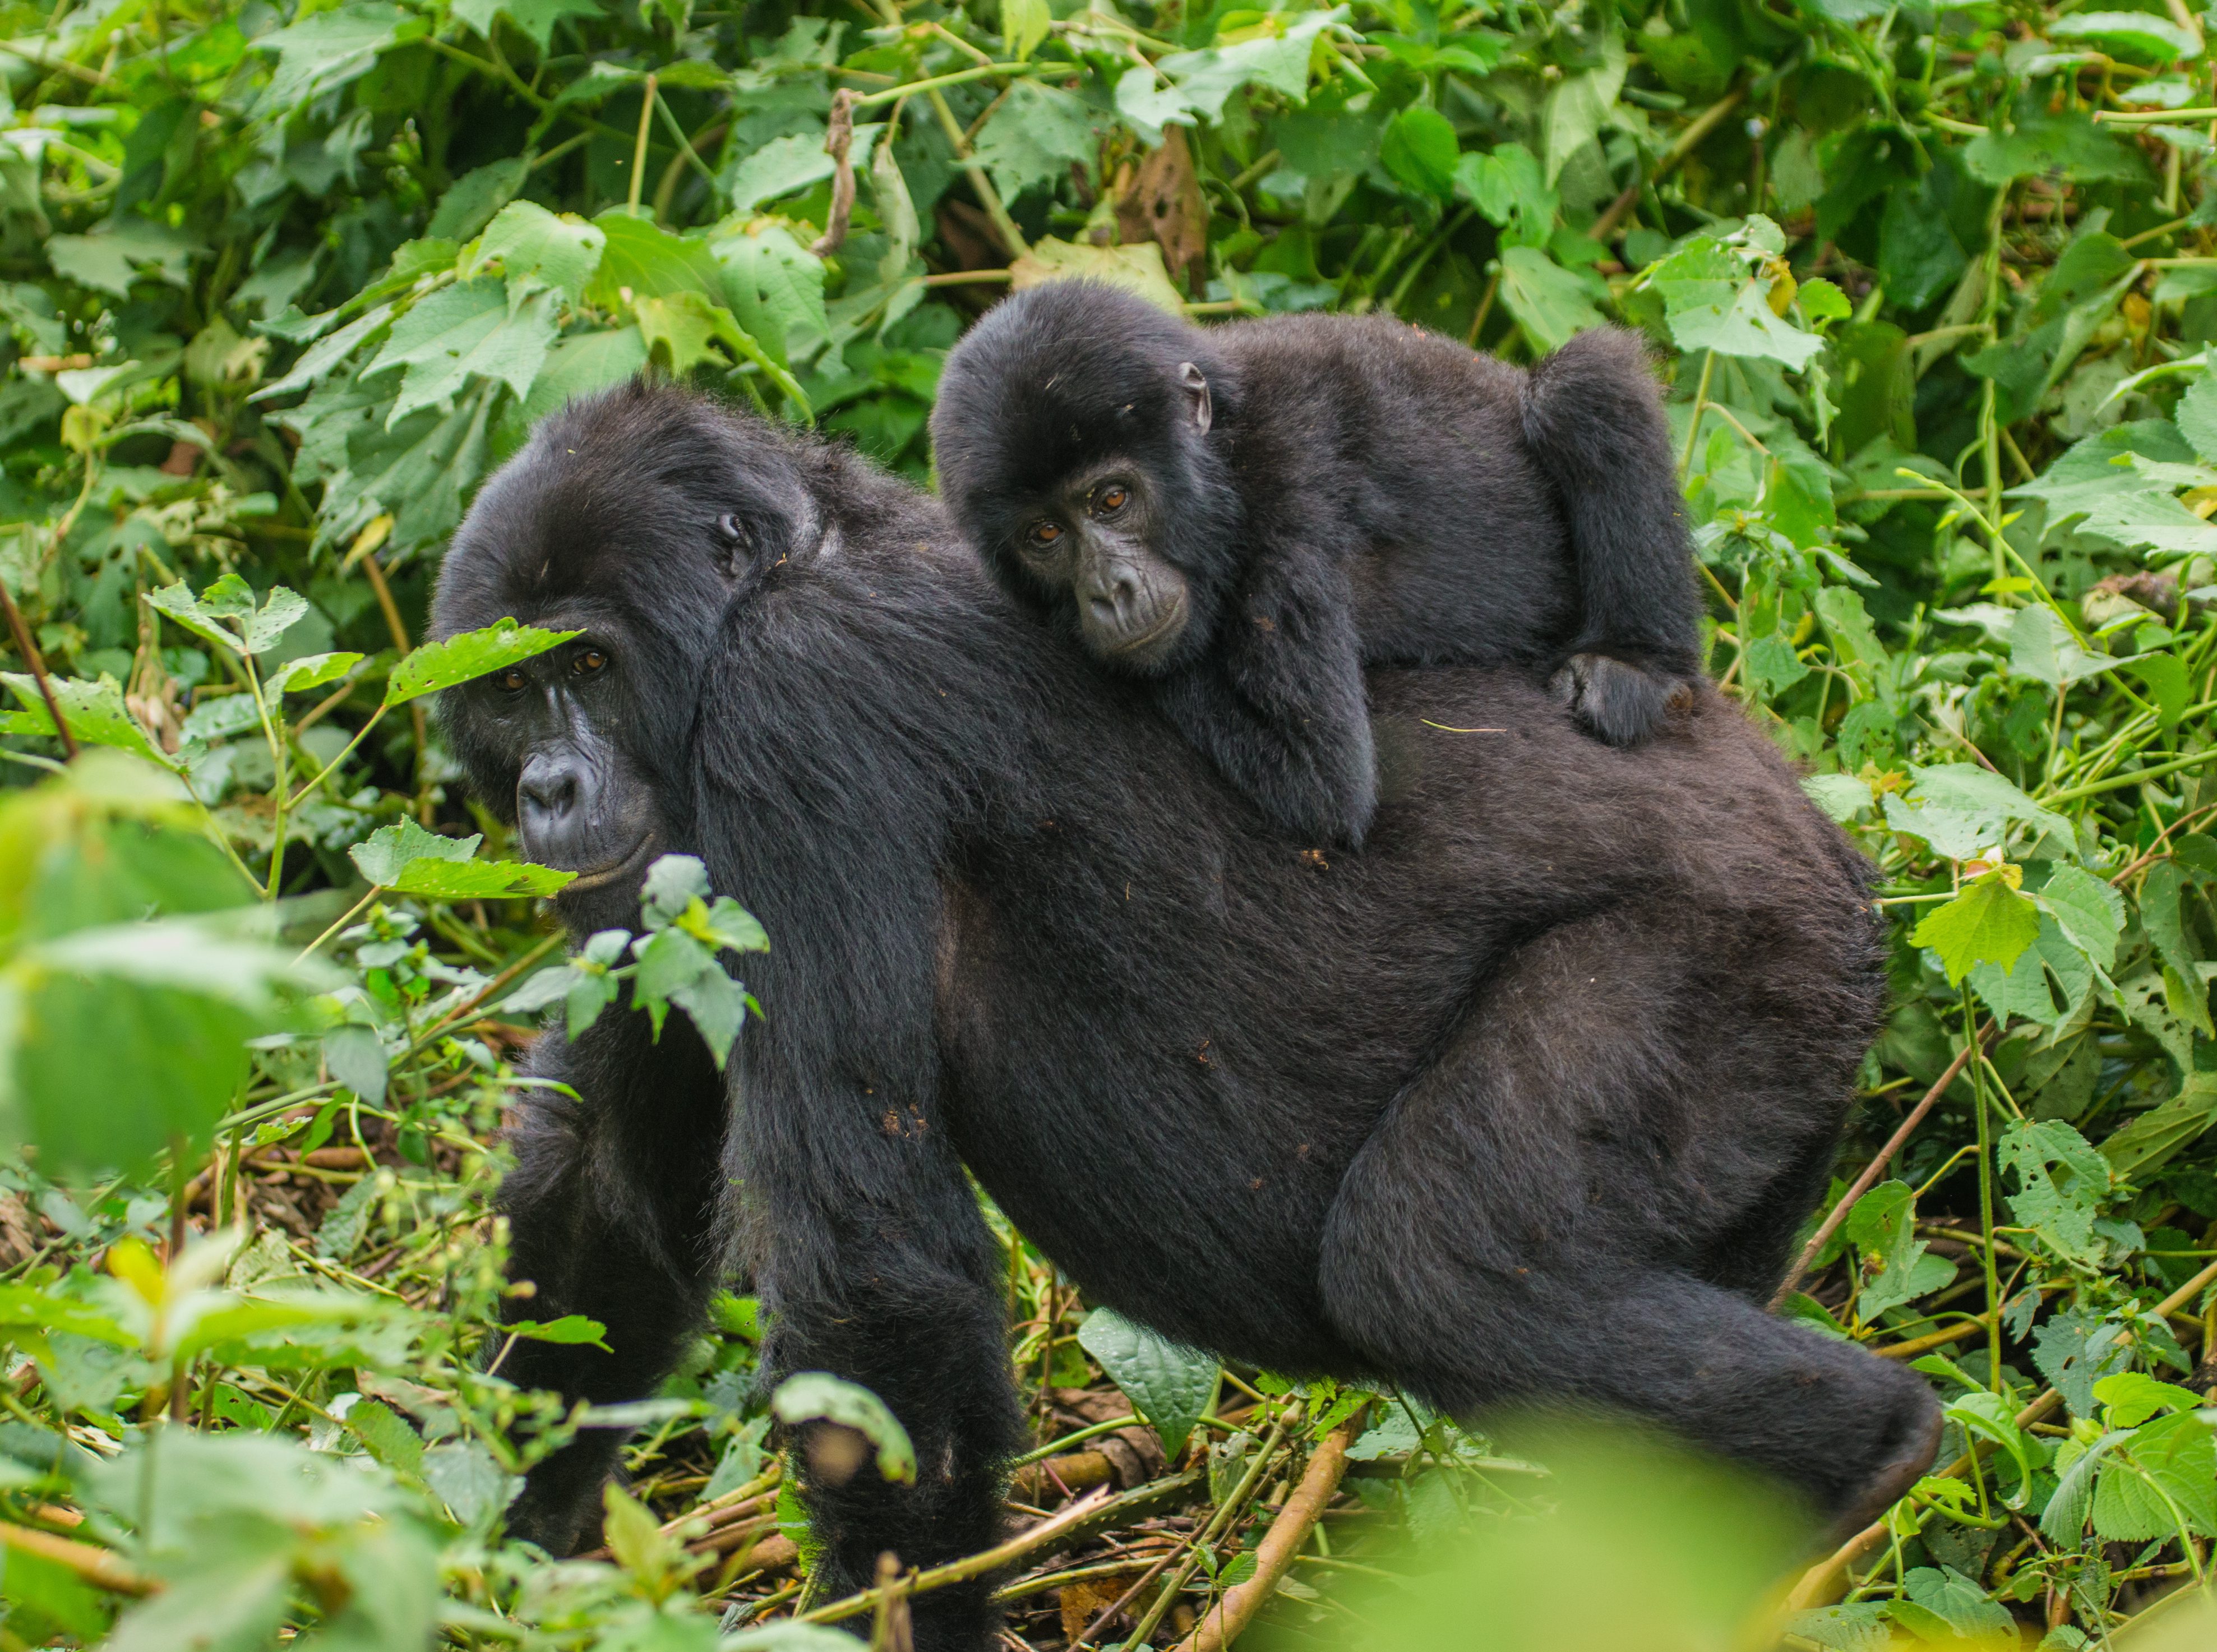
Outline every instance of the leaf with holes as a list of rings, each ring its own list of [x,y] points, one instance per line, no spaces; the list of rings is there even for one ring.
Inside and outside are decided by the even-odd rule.
[[[534,657],[582,634],[577,631],[548,631],[504,618],[493,626],[426,644],[412,652],[395,668],[388,680],[384,705],[392,707],[458,685]]]

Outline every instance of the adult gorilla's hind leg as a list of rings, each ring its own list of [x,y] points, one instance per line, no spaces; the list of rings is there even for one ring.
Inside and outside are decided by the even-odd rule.
[[[1319,1277],[1327,1318],[1372,1369],[1458,1415],[1503,1402],[1614,1409],[1652,1420],[1681,1439],[1782,1477],[1830,1524],[1862,1520],[1902,1493],[1932,1458],[1941,1420],[1928,1388],[1911,1372],[1763,1312],[1750,1300],[1696,1276],[1708,1234],[1736,1225],[1741,1190],[1720,1185],[1709,1134],[1763,1138],[1777,1120],[1715,1097],[1742,1055],[1730,1008],[1689,1000],[1688,950],[1706,944],[1688,925],[1590,919],[1532,944],[1479,996],[1451,1047],[1392,1106],[1349,1171],[1327,1223]],[[1761,1198],[1782,1167],[1740,1163],[1745,1197]]]

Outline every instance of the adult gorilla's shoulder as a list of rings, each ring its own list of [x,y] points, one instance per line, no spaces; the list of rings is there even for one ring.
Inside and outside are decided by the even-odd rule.
[[[590,870],[560,900],[573,930],[633,925],[647,847],[697,853],[772,937],[747,979],[763,1006],[721,1076],[683,1025],[609,1014],[574,1044],[547,1034],[533,1068],[572,1090],[528,1098],[507,1203],[531,1318],[580,1312],[607,1324],[612,1352],[519,1342],[505,1374],[599,1401],[648,1393],[677,1354],[719,1269],[719,1235],[741,1234],[769,1315],[765,1370],[828,1370],[876,1390],[909,1429],[923,1471],[904,1488],[802,1454],[826,1588],[867,1582],[883,1550],[928,1567],[997,1537],[1000,1463],[1019,1439],[999,1308],[1004,1265],[965,1171],[1099,1303],[1267,1369],[1396,1384],[1461,1414],[1501,1400],[1614,1407],[1785,1478],[1826,1519],[1860,1519],[1920,1472],[1936,1438],[1936,1408],[1917,1376],[1762,1313],[1796,1227],[1823,1183],[1881,992],[1862,863],[1737,708],[1707,690],[1683,726],[1631,752],[1587,739],[1544,690],[1481,670],[1374,676],[1387,796],[1363,853],[1320,856],[1283,840],[1148,708],[1012,609],[948,536],[938,506],[844,452],[673,392],[628,389],[551,420],[478,499],[442,578],[442,632],[515,616],[584,634],[503,683],[468,684],[445,705],[455,746],[491,806],[520,815],[523,852]],[[592,1435],[535,1469],[513,1520],[557,1548],[579,1540],[616,1445]],[[985,1581],[917,1600],[918,1648],[984,1648],[992,1612]]]

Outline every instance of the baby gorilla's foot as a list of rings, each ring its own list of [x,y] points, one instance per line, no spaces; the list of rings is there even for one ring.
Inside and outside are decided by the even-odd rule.
[[[1586,653],[1572,655],[1553,679],[1550,686],[1590,731],[1612,746],[1636,746],[1654,733],[1669,714],[1687,710],[1693,704],[1693,685],[1683,678],[1657,673],[1606,654]]]

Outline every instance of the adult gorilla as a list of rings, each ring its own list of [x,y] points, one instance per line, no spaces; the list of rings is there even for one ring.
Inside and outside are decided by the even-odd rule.
[[[554,416],[479,495],[444,565],[433,626],[442,637],[511,615],[584,636],[448,697],[450,738],[485,801],[517,818],[530,857],[586,872],[560,900],[573,931],[634,926],[639,870],[660,851],[691,851],[765,924],[775,950],[749,972],[764,1010],[719,1077],[689,1029],[611,1013],[574,1044],[542,1037],[533,1070],[575,1087],[520,1103],[506,1204],[532,1318],[579,1312],[605,1322],[614,1352],[524,1343],[506,1374],[602,1402],[645,1393],[665,1370],[737,1245],[769,1308],[768,1370],[827,1369],[880,1394],[917,1445],[917,1484],[810,1476],[830,1589],[865,1583],[881,1550],[928,1566],[997,1538],[1000,1467],[1017,1434],[999,1303],[1001,1265],[963,1166],[1089,1295],[1176,1337],[1277,1370],[1394,1382],[1458,1414],[1504,1398],[1615,1407],[1786,1478],[1826,1518],[1863,1519],[1930,1461],[1938,1415],[1916,1376],[1759,1310],[1825,1171],[1881,995],[1860,862],[1733,708],[1706,694],[1683,730],[1631,754],[1586,739],[1547,694],[1502,675],[1448,670],[1373,678],[1386,800],[1365,853],[1323,861],[1278,836],[1137,697],[1004,602],[929,499],[845,452],[670,390],[632,387]],[[513,1522],[558,1552],[580,1539],[618,1442],[602,1432],[535,1472]],[[919,1647],[982,1648],[992,1618],[985,1581],[917,1600]]]

